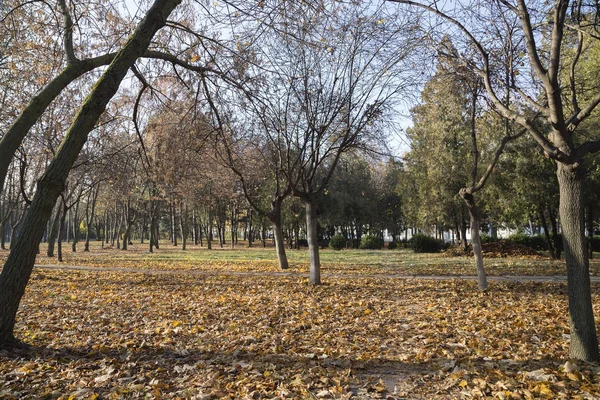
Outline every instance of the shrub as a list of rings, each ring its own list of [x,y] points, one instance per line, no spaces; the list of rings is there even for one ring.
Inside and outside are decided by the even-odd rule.
[[[409,244],[410,246],[415,253],[433,253],[438,252],[444,247],[444,243],[440,240],[434,238],[423,234],[416,234],[410,239]]]
[[[536,250],[547,250],[546,240],[544,235],[536,235],[532,236],[527,234],[517,233],[518,234],[511,235],[508,239],[509,241],[523,245]]]
[[[591,239],[591,247],[594,252],[600,252],[600,237],[597,236],[593,236]]]
[[[480,235],[481,243],[487,243],[498,242],[499,240],[500,239],[496,238],[490,236],[486,234],[482,234]]]
[[[365,235],[363,236],[362,236],[359,248],[361,249],[365,249],[376,250],[381,249],[383,246],[383,241],[380,237],[372,235]]]
[[[337,234],[332,237],[331,238],[329,242],[329,247],[333,249],[334,250],[340,250],[345,248],[346,246],[346,237],[340,234]]]

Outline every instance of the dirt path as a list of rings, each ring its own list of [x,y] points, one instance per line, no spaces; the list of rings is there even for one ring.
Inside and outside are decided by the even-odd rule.
[[[253,271],[244,272],[236,271],[216,271],[194,270],[163,270],[111,267],[100,267],[65,265],[35,265],[35,268],[40,269],[68,270],[83,271],[110,272],[139,273],[153,275],[179,275],[218,276],[292,276],[304,277],[307,273],[295,272],[287,272],[275,271],[271,272]],[[475,280],[478,278],[474,275],[423,275],[417,274],[413,275],[395,274],[358,274],[332,273],[322,272],[323,277],[354,279],[368,278],[372,279],[441,280]],[[566,276],[488,276],[488,281],[513,282],[566,282]],[[600,277],[594,276],[590,277],[591,282],[600,282]]]

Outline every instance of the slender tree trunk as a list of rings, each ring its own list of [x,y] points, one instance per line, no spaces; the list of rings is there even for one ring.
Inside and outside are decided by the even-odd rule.
[[[192,211],[192,222],[193,228],[194,244],[197,246],[199,243],[198,233],[199,229],[197,220],[196,211],[196,207],[194,207]]]
[[[560,259],[562,250],[562,240],[559,235],[558,228],[557,218],[553,211],[552,207],[549,206],[547,209],[552,229],[552,237],[555,251],[556,255],[556,259]]]
[[[154,230],[156,216],[155,215],[154,204],[154,200],[150,200],[149,202],[149,206],[150,210],[149,215],[150,220],[149,225],[149,238],[148,243],[149,249],[149,253],[153,253],[153,251],[155,240],[155,228]]]
[[[10,239],[11,245],[11,249],[13,248],[13,244],[15,243],[19,233],[28,209],[28,206],[25,206],[18,220],[14,222],[14,223],[11,228],[11,235]],[[18,213],[18,208],[14,211]]]
[[[101,248],[104,248],[104,246],[106,242],[108,225],[108,210],[105,210],[104,217],[104,228],[102,233],[101,244]]]
[[[307,239],[309,248],[310,262],[310,282],[313,284],[321,284],[320,268],[319,248],[317,234],[317,222],[316,205],[312,199],[305,199],[305,204],[307,228]]]
[[[464,217],[461,217],[461,224],[460,228],[461,240],[461,244],[464,252],[466,252],[468,247],[467,238],[466,233],[467,235],[467,225],[465,220]]]
[[[547,247],[552,259],[557,259],[556,257],[556,253],[554,247],[550,234],[545,216],[543,209],[543,205],[538,207],[538,212],[540,220],[541,223],[544,230],[544,234],[546,242]]]
[[[56,208],[56,213],[52,222],[48,239],[47,256],[50,257],[54,257],[54,249],[59,226],[62,209],[59,205]]]
[[[57,259],[59,262],[63,262],[62,251],[62,241],[65,234],[68,229],[66,229],[66,216],[68,211],[69,210],[63,199],[62,206],[63,210],[61,216],[59,227],[58,231],[59,231],[58,235],[57,252]]]
[[[480,221],[478,208],[475,202],[474,196],[464,190],[460,190],[460,194],[466,204],[470,218],[470,225],[471,239],[477,274],[478,286],[479,290],[484,291],[488,289],[488,284],[486,274],[484,267],[482,248],[479,230]]]
[[[140,237],[140,244],[144,244],[145,236],[148,230],[148,225],[147,216],[144,212],[143,216],[139,231]]]
[[[73,231],[72,252],[76,252],[79,239],[79,226],[80,222],[79,217],[79,199],[75,205],[75,209],[73,215],[73,220],[72,227]]]
[[[186,250],[187,243],[188,229],[188,207],[186,202],[185,206],[182,201],[180,204],[180,226],[182,241],[182,250]]]
[[[252,211],[251,208],[248,212],[247,219],[247,228],[248,234],[247,232],[248,247],[252,247]]]
[[[570,325],[570,344],[569,353],[570,357],[581,360],[590,361],[600,360],[600,356],[593,312],[591,294],[589,271],[589,262],[584,230],[582,189],[584,178],[583,166],[576,169],[571,166],[566,166],[561,163],[557,163],[557,174],[559,186],[560,198],[559,212],[563,234],[564,251],[567,270]]]
[[[213,235],[212,233],[213,229],[213,219],[212,210],[209,209],[208,218],[206,225],[206,233],[207,249],[212,249],[212,245]]]
[[[122,250],[127,252],[130,239],[132,223],[131,214],[130,202],[128,199],[128,201],[123,212],[124,215],[125,227],[123,238]]]
[[[22,234],[18,238],[14,249],[10,253],[0,274],[0,347],[10,347],[15,345],[14,329],[18,307],[31,275],[35,261],[36,251],[43,235],[45,227],[60,194],[64,189],[67,176],[86,141],[89,133],[94,127],[110,100],[114,95],[127,72],[147,48],[156,31],[163,26],[172,10],[179,4],[180,0],[156,0],[125,45],[92,89],[67,132],[54,158],[37,184],[37,189],[24,222]]]

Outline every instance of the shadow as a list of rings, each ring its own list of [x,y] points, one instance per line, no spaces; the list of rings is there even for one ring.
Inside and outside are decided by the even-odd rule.
[[[527,372],[543,369],[553,374],[566,361],[558,358],[545,358],[526,360],[493,360],[481,357],[464,359],[436,358],[422,362],[405,362],[387,358],[375,358],[368,360],[361,360],[344,357],[324,357],[283,353],[269,353],[263,354],[247,351],[220,352],[216,351],[206,351],[196,348],[181,349],[144,346],[99,348],[95,346],[56,348],[30,346],[29,348],[0,351],[0,362],[15,361],[24,366],[31,362],[51,366],[57,371],[64,370],[72,371],[81,380],[87,375],[95,385],[94,392],[103,397],[113,393],[115,388],[125,383],[138,384],[137,388],[153,387],[156,394],[159,388],[162,394],[175,393],[178,384],[188,385],[195,381],[193,376],[202,377],[199,383],[194,383],[203,390],[215,392],[212,398],[226,397],[228,387],[233,388],[236,382],[253,379],[257,382],[256,386],[288,387],[292,389],[297,385],[314,394],[332,387],[336,381],[359,399],[382,398],[395,399],[392,394],[396,390],[403,392],[419,391],[426,393],[431,389],[428,384],[437,385],[443,382],[458,395],[462,389],[458,384],[459,380],[487,379],[490,387],[505,377],[518,377]],[[259,393],[252,398],[270,398],[265,394]],[[19,385],[27,384],[26,378],[21,378]],[[10,378],[5,384],[5,389],[11,386]],[[158,385],[151,382],[163,382],[163,386]],[[522,387],[527,388],[528,383],[524,381]]]

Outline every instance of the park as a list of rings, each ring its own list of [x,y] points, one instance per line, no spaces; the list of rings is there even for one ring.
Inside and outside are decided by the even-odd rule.
[[[564,265],[545,256],[523,256],[489,259],[490,290],[480,293],[473,279],[472,258],[414,253],[410,250],[322,250],[323,284],[314,287],[308,281],[307,249],[289,251],[290,269],[279,273],[273,247],[208,249],[194,246],[185,251],[170,246],[151,255],[139,243],[125,253],[116,249],[102,249],[93,241],[90,253],[66,253],[65,263],[56,267],[55,260],[41,257],[22,305],[22,318],[16,333],[33,347],[14,354],[0,353],[3,397],[26,398],[134,398],[147,396],[165,398],[357,398],[549,398],[594,397],[599,393],[597,364],[569,362],[567,338],[569,327],[566,312],[566,283],[556,278],[564,275]],[[600,262],[591,262],[592,275],[600,274]],[[493,280],[509,276],[523,276],[525,280]],[[527,280],[549,274],[550,281]]]
[[[600,121],[597,109],[600,102],[600,8],[596,2],[557,0],[459,0],[450,2],[406,0],[214,0],[68,0],[5,0],[0,9],[0,399],[463,399],[600,398],[600,355],[596,320],[600,305]]]

